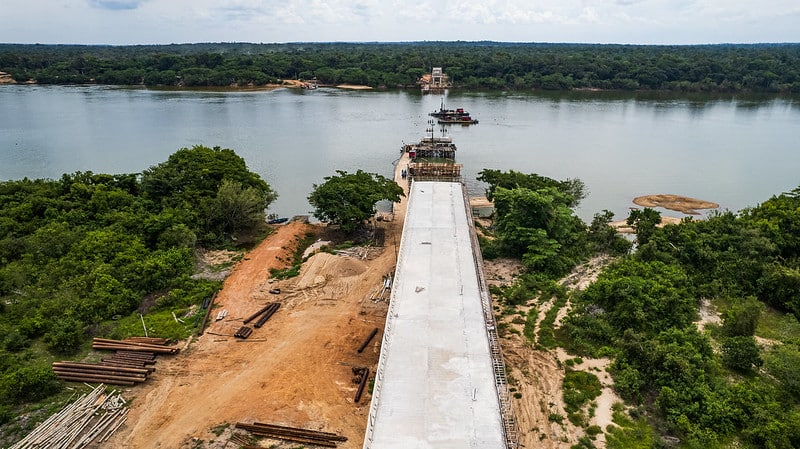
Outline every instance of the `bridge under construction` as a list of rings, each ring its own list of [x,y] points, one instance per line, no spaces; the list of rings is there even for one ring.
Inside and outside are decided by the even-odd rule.
[[[391,298],[373,392],[364,445],[364,449],[455,448],[505,449],[518,447],[518,432],[511,408],[505,371],[470,210],[463,185],[457,182],[414,181],[411,186]]]

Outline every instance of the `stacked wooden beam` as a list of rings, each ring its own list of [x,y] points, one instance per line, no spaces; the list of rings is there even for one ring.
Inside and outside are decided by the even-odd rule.
[[[152,371],[156,369],[155,368],[147,366],[155,364],[156,361],[154,352],[140,352],[119,350],[112,355],[101,359],[103,365],[132,367],[137,368],[147,368]]]
[[[131,340],[117,340],[98,338],[93,338],[93,348],[96,349],[119,350],[139,352],[149,352],[159,354],[176,354],[179,350],[177,347],[167,346],[163,344],[156,344]]]
[[[155,362],[156,354],[175,354],[179,348],[166,346],[169,340],[161,338],[132,337],[124,340],[116,340],[97,338],[93,339],[93,348],[114,350],[115,354],[102,358],[100,363],[82,363],[66,361],[52,363],[52,367],[57,377],[63,380],[75,382],[102,383],[118,385],[132,385],[146,381],[149,374],[156,370],[152,366]]]
[[[342,442],[347,441],[347,438],[333,433],[278,425],[255,422],[251,424],[239,422],[234,427],[246,430],[255,435],[295,442],[306,444],[310,444],[327,447],[336,447],[337,442]]]
[[[77,382],[103,383],[119,385],[133,385],[137,383],[144,382],[152,370],[145,368],[137,368],[77,362],[62,361],[62,362],[52,362],[52,368],[57,377],[63,380]]]
[[[68,448],[81,449],[93,443],[101,443],[107,441],[120,426],[125,422],[128,410],[125,406],[125,401],[115,392],[105,393],[105,385],[101,384],[88,394],[82,395],[79,399],[65,407],[40,424],[27,436],[8,449],[26,449],[41,448],[64,449]]]

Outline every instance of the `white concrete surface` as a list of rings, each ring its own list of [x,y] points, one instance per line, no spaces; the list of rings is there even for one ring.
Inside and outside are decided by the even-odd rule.
[[[478,448],[482,449],[505,448],[503,428],[481,302],[463,195],[460,183],[414,182],[410,194],[384,338],[372,401],[364,449]]]

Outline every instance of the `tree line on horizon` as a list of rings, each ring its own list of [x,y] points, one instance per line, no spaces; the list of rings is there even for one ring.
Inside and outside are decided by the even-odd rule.
[[[745,92],[800,93],[800,44],[648,45],[465,42],[411,42],[407,43],[294,43],[280,44],[218,43],[120,46],[84,45],[0,44],[0,71],[7,72],[19,83],[133,85],[176,87],[208,87],[261,86],[279,83],[286,79],[315,79],[323,85],[357,84],[380,88],[414,88],[421,76],[435,67],[443,67],[455,87],[463,89],[565,90],[582,89],[622,90],[656,90],[686,92]]]

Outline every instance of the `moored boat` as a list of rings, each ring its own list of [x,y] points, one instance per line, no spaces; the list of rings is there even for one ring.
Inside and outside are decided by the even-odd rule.
[[[469,116],[469,113],[462,108],[452,109],[446,109],[442,99],[442,103],[439,110],[430,113],[429,115],[438,118],[449,118],[458,117]]]
[[[471,118],[468,114],[461,116],[457,116],[439,117],[436,121],[440,124],[459,124],[464,125],[477,124],[479,120]]]

